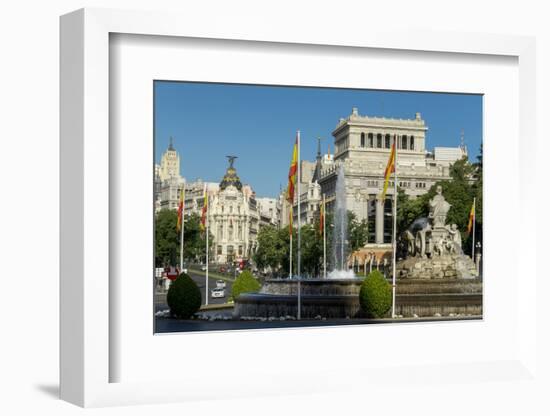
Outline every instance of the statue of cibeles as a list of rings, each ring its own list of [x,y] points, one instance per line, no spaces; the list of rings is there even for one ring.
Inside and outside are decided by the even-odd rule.
[[[429,218],[432,220],[434,229],[435,228],[445,227],[446,216],[451,206],[445,199],[442,194],[442,188],[439,184],[436,188],[436,194],[429,202],[430,209]]]

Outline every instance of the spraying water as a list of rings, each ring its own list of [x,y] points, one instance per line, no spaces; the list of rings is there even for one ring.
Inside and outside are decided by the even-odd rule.
[[[344,166],[340,165],[337,175],[335,193],[334,226],[332,242],[333,263],[334,267],[333,271],[329,273],[328,278],[333,279],[342,279],[355,278],[353,270],[348,270],[347,263],[349,241],[348,240],[348,222],[346,200],[345,177]]]

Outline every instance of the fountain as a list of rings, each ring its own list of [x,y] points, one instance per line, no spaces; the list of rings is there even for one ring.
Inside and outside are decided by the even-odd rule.
[[[328,274],[328,279],[353,279],[356,277],[353,271],[348,269],[347,264],[347,260],[349,251],[348,230],[348,217],[346,200],[345,177],[344,165],[342,163],[338,169],[335,190],[335,205],[333,218],[334,220],[334,229],[332,239],[332,249],[334,269]]]
[[[301,312],[302,319],[320,318],[333,318],[360,317],[361,313],[358,296],[362,280],[356,277],[353,270],[347,270],[349,250],[348,229],[344,165],[340,165],[337,173],[335,190],[334,225],[333,237],[331,242],[332,250],[333,269],[326,278],[309,278],[300,280]],[[247,317],[278,318],[297,315],[298,279],[268,279],[258,293],[242,293],[235,302],[234,317]]]
[[[398,297],[396,304],[397,313],[406,316],[426,316],[458,314],[482,315],[482,284],[476,267],[472,259],[463,253],[461,235],[456,224],[446,225],[447,214],[451,206],[442,195],[442,187],[438,186],[434,197],[430,202],[430,215],[426,218],[418,218],[403,234],[403,239],[407,243],[405,258],[397,262],[396,266]]]

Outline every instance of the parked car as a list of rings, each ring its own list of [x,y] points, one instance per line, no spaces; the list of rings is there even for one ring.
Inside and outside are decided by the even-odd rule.
[[[207,269],[206,265],[202,265],[201,268],[202,271],[206,271],[206,267]]]
[[[223,280],[217,280],[216,283],[216,288],[225,288],[226,286],[226,282]]]
[[[214,298],[224,298],[225,296],[225,289],[221,288],[216,288],[211,291],[211,297]]]

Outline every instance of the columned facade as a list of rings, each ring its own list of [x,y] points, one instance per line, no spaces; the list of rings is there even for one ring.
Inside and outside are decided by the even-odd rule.
[[[393,213],[392,209],[394,188],[392,175],[384,203],[379,200],[384,182],[384,172],[394,140],[396,140],[398,185],[406,194],[413,198],[427,192],[436,181],[450,179],[449,170],[450,165],[467,154],[465,147],[449,148],[437,148],[434,153],[426,151],[426,134],[428,129],[419,112],[411,119],[402,119],[362,116],[355,107],[349,116],[340,120],[332,134],[334,138],[335,150],[333,165],[323,166],[319,174],[318,182],[321,187],[321,195],[325,194],[328,202],[334,199],[336,176],[340,165],[344,165],[347,203],[348,210],[353,211],[359,221],[366,220],[368,224],[368,240],[367,247],[390,248],[392,239]],[[332,204],[328,204],[326,209],[331,209]]]

